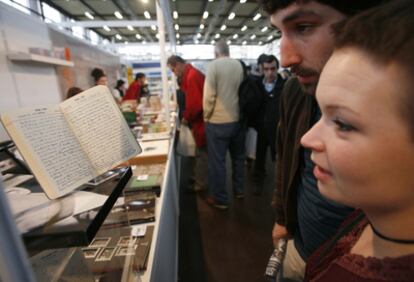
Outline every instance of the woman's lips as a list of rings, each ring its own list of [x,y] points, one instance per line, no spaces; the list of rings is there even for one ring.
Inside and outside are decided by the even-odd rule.
[[[328,171],[317,165],[315,165],[313,172],[315,176],[319,181],[324,182],[325,182],[332,178],[332,174]]]

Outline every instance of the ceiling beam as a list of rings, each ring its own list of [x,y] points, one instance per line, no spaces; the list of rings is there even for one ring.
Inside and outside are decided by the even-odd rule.
[[[116,20],[108,21],[103,20],[99,21],[84,21],[68,22],[64,22],[58,23],[56,24],[63,27],[67,27],[80,26],[86,28],[101,28],[106,25],[106,26],[111,27],[125,27],[129,26],[138,27],[149,27],[152,25],[157,25],[157,21],[146,20],[148,21],[130,20]]]

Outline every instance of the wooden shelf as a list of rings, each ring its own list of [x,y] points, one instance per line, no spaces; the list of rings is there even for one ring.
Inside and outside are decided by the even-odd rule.
[[[73,67],[74,63],[73,62],[61,59],[48,56],[26,53],[8,53],[8,58],[13,61],[20,62],[30,62],[46,64],[53,65],[64,66]]]

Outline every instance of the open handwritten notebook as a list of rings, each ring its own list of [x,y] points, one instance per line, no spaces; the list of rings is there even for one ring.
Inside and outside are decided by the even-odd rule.
[[[69,193],[86,182],[136,155],[141,152],[141,148],[133,135],[112,96],[109,89],[105,86],[95,86],[55,106],[39,107],[19,110],[1,115],[2,123],[45,192],[49,198],[53,199]]]

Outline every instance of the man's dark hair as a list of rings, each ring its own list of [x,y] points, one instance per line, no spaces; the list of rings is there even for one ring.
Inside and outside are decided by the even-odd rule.
[[[117,79],[116,88],[118,88],[124,85],[125,83],[125,81],[121,79],[119,79],[118,81]]]
[[[337,35],[335,49],[340,49],[349,47],[353,47],[363,51],[377,63],[386,66],[391,63],[396,63],[406,72],[406,82],[410,87],[411,92],[405,95],[401,104],[403,117],[412,125],[412,134],[414,138],[414,83],[411,79],[414,73],[414,1],[410,0],[394,0],[384,5],[363,13],[345,22],[343,26],[336,30]]]
[[[273,55],[266,55],[265,59],[264,57],[262,63],[262,64],[265,63],[269,63],[276,62],[276,69],[280,68],[279,67],[279,62],[277,58]]]
[[[263,53],[257,58],[257,65],[259,65],[263,64],[264,59],[267,58],[267,55]]]
[[[318,2],[322,4],[330,6],[335,9],[344,14],[350,16],[375,6],[384,1],[378,0],[259,0],[261,3],[264,10],[270,15],[276,12],[277,10],[282,9],[290,5],[295,2],[298,3],[305,3],[313,1]]]
[[[137,73],[135,77],[135,80],[141,79],[141,78],[145,77],[145,74],[141,72],[139,73]]]
[[[66,94],[66,99],[68,99],[84,91],[81,88],[77,87],[72,87],[70,88],[69,88]]]
[[[167,60],[167,65],[174,66],[178,63],[180,63],[185,64],[186,62],[182,57],[175,55],[170,56]]]
[[[94,79],[95,84],[101,77],[106,76],[103,70],[99,68],[95,68],[91,71],[91,75]]]

